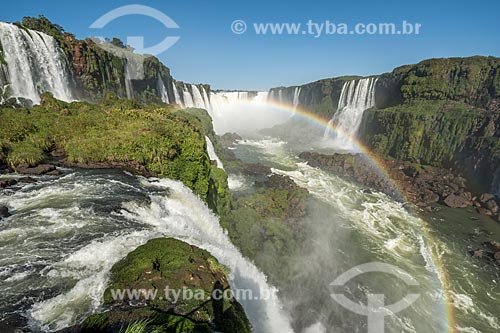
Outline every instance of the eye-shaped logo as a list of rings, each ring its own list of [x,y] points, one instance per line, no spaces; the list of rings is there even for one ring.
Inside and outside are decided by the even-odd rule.
[[[168,29],[178,29],[179,27],[175,21],[162,12],[154,8],[148,6],[133,4],[119,7],[108,12],[100,17],[88,27],[94,29],[99,29],[103,28],[111,22],[121,17],[131,15],[139,15],[151,17],[160,22]],[[130,51],[126,52],[123,47],[118,47],[110,42],[103,42],[105,38],[95,37],[93,40],[106,50],[116,55],[126,59],[127,63],[127,72],[131,79],[141,79],[145,76],[142,66],[143,57],[139,62],[138,57],[134,57]],[[145,55],[151,55],[155,56],[164,52],[175,44],[181,38],[178,36],[168,36],[155,45],[148,47],[144,47],[144,36],[127,36],[126,45],[130,46],[137,53]]]
[[[385,298],[384,294],[367,294],[367,304],[363,305],[352,301],[343,294],[332,293],[331,296],[335,301],[345,308],[355,313],[368,317],[368,333],[379,333],[384,332],[384,318],[387,314],[400,312],[408,307],[416,301],[421,296],[418,294],[409,294],[399,301],[390,305],[385,305]],[[333,281],[329,286],[344,286],[347,282],[361,274],[375,272],[391,274],[399,278],[409,286],[418,286],[419,284],[416,280],[407,273],[395,266],[389,264],[378,262],[373,262],[360,265],[353,268],[342,274]]]

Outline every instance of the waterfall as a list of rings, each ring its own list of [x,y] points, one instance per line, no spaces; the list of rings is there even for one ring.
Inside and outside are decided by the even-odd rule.
[[[282,89],[279,89],[278,92],[278,99],[280,104],[284,103],[283,102]]]
[[[161,74],[158,74],[158,78],[157,85],[158,96],[160,97],[163,102],[168,104],[169,102],[168,92],[167,91],[163,81],[160,75]]]
[[[293,107],[294,111],[295,111],[299,103],[300,91],[301,93],[301,87],[296,87],[294,91],[293,102]]]
[[[222,91],[218,92],[211,92],[210,97],[210,108],[213,112],[212,116],[217,115],[222,115],[227,109],[243,104],[261,104],[266,102],[268,98],[268,93],[264,91],[259,92],[255,92],[250,93],[250,95],[248,91]]]
[[[153,238],[164,237],[173,237],[206,250],[230,269],[229,281],[233,290],[251,290],[259,299],[246,298],[239,299],[256,332],[293,332],[286,314],[281,309],[281,304],[275,295],[276,289],[267,282],[266,276],[233,245],[218,219],[200,198],[180,182],[167,179],[152,179],[138,178],[119,172],[77,170],[57,179],[41,179],[36,187],[30,187],[7,196],[0,196],[0,202],[26,213],[17,215],[11,225],[1,230],[2,240],[19,232],[25,239],[18,237],[2,244],[0,255],[2,266],[0,285],[4,293],[0,297],[0,309],[4,312],[7,307],[12,311],[13,298],[30,320],[32,330],[38,332],[57,331],[69,326],[77,324],[82,317],[101,309],[104,291],[109,284],[109,273],[113,265],[133,250]],[[29,290],[25,285],[39,285],[47,287],[48,293],[40,292],[40,299],[33,297],[38,291]],[[113,214],[104,213],[102,202],[119,209]],[[5,272],[9,278],[23,274],[18,282],[7,282]],[[43,268],[44,274],[40,274],[39,268]]]
[[[253,99],[252,101],[256,103],[266,103],[269,95],[267,91],[259,91],[261,92],[257,92],[257,94]]]
[[[375,106],[375,88],[378,78],[366,78],[362,79],[349,81],[344,83],[340,96],[338,104],[337,111],[329,122],[324,134],[325,139],[333,138],[336,146],[340,148],[349,149],[354,148],[350,139],[356,135],[360,125],[364,111]],[[332,133],[331,127],[336,126],[339,133]]]
[[[181,105],[182,105],[182,101],[180,95],[176,86],[175,82],[172,81],[172,86],[174,94],[174,103]]]
[[[191,86],[192,90],[192,96],[194,107],[199,108],[205,109],[208,107],[206,106],[201,93],[196,85],[192,84]]]
[[[123,58],[125,62],[125,67],[124,71],[125,75],[125,85],[127,97],[129,99],[133,99],[134,96],[132,82],[130,71],[129,64],[126,58]]]
[[[184,106],[189,108],[190,107],[194,107],[194,103],[193,98],[186,84],[183,84],[183,94]]]
[[[206,141],[207,145],[207,150],[210,160],[215,161],[216,161],[218,167],[224,170],[224,168],[223,164],[216,153],[212,142],[208,136],[205,136]]]
[[[274,90],[271,90],[268,95],[269,102],[270,100],[271,102],[274,101],[275,97],[275,93]]]
[[[211,113],[211,107],[210,100],[206,91],[204,87],[202,86],[201,85],[202,95],[203,99],[205,103],[207,111],[210,113]]]
[[[285,112],[280,108],[269,103],[272,101],[269,91],[210,91],[210,107],[207,109],[212,117],[216,133],[221,134],[228,132],[236,132],[240,134],[252,134],[261,129],[268,128],[278,124],[284,123],[290,116],[290,112]],[[275,113],[270,109],[274,109]]]
[[[7,65],[7,69],[8,75],[4,75],[3,81],[8,80],[6,97],[21,97],[30,99],[37,105],[40,101],[40,95],[45,92],[50,92],[58,99],[66,101],[70,101],[74,100],[70,87],[72,83],[71,75],[69,69],[68,63],[63,51],[59,48],[55,39],[41,32],[28,29],[22,29],[12,24],[0,22],[0,43],[3,48],[3,56]]]

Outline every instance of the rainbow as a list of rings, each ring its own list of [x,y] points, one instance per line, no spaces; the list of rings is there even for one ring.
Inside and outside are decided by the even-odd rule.
[[[286,104],[277,103],[277,102],[268,101],[266,102],[258,102],[263,106],[267,106],[278,110],[279,111],[288,113],[298,116],[302,119],[320,127],[324,129],[328,128],[336,133],[350,140],[359,151],[368,158],[371,163],[390,183],[404,201],[409,202],[397,181],[391,178],[382,160],[376,155],[364,144],[356,138],[346,133],[339,128],[332,124],[326,119],[303,108]],[[431,247],[432,260],[437,272],[439,283],[444,296],[443,313],[444,326],[443,326],[444,332],[455,333],[456,322],[454,308],[450,291],[450,287],[448,275],[444,265],[435,248]],[[411,210],[410,212],[419,217],[422,222],[421,230],[424,238],[434,243],[434,236],[430,233],[431,227],[421,216],[418,211]],[[247,104],[255,106],[254,101]]]

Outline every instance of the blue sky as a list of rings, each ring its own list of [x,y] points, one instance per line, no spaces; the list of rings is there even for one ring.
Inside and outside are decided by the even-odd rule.
[[[301,84],[323,78],[349,74],[366,75],[387,72],[400,65],[417,62],[427,58],[459,56],[484,55],[500,56],[500,1],[485,1],[401,1],[331,1],[272,1],[185,0],[115,1],[90,0],[84,1],[51,1],[17,0],[3,2],[0,17],[1,21],[15,21],[27,16],[42,14],[80,38],[91,36],[118,37],[125,41],[128,36],[144,36],[146,47],[156,44],[168,36],[181,36],[177,44],[158,56],[169,68],[176,79],[194,83],[208,83],[217,89],[267,89],[271,87]],[[319,23],[327,20],[337,23],[347,23],[351,27],[358,22],[365,23],[393,22],[398,24],[404,20],[422,24],[420,35],[403,36],[357,35],[324,35],[318,38],[308,35],[255,35],[251,24],[258,22],[300,23],[305,24],[309,19]],[[115,8],[129,4],[143,4],[158,9],[170,17],[179,25],[181,29],[167,29],[159,22],[149,17],[134,15],[119,18],[102,29],[90,29],[89,25],[102,15]],[[245,20],[248,26],[247,33],[240,35],[234,34],[230,27],[232,22],[237,19]]]

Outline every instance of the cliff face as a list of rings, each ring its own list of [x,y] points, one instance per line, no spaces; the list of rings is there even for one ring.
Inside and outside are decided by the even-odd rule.
[[[191,86],[175,80],[170,73],[170,69],[163,64],[155,57],[135,54],[132,49],[126,46],[119,40],[115,38],[101,42],[92,39],[78,40],[73,34],[65,32],[63,28],[42,16],[37,18],[25,17],[18,25],[23,28],[44,32],[55,39],[65,54],[70,66],[74,80],[74,85],[75,98],[82,100],[99,101],[106,92],[111,92],[122,98],[132,98],[142,102],[168,102],[174,104],[185,104],[182,93],[184,89],[192,90]],[[197,85],[208,93],[211,88],[207,85]],[[173,84],[180,92],[180,96],[174,92]],[[0,67],[0,82],[2,79],[2,71]],[[0,66],[2,61],[0,56]]]
[[[491,186],[500,188],[500,142],[500,58],[475,56],[466,58],[431,59],[416,64],[399,67],[390,72],[378,76],[375,92],[375,107],[364,112],[358,136],[370,149],[383,156],[442,167],[453,167],[466,172],[473,184],[484,190],[490,190]],[[295,104],[327,120],[331,119],[337,108],[343,85],[347,80],[359,79],[361,77],[341,77],[322,80],[300,86],[270,89],[270,98],[284,103]],[[298,137],[303,141],[316,142],[322,133],[322,129],[315,128],[301,119],[294,117],[284,125],[280,125],[267,132],[291,141]]]
[[[376,102],[377,108],[384,108],[403,103],[425,100],[452,100],[480,108],[495,111],[500,111],[500,58],[475,56],[476,57],[460,58],[432,59],[423,61],[415,65],[408,65],[397,68],[390,73],[383,74],[379,78],[376,93]]]
[[[482,190],[490,190],[498,181],[500,154],[500,59],[492,57],[471,57],[467,58],[433,59],[424,61],[418,64],[400,67],[391,72],[380,76],[376,91],[376,108],[365,111],[359,134],[362,141],[370,148],[379,154],[405,160],[446,167],[453,167],[468,174],[471,184]]]
[[[329,119],[336,111],[343,84],[349,80],[359,78],[354,76],[349,77],[341,77],[321,80],[299,86],[283,87],[272,88],[269,93],[269,99],[274,101],[292,105],[294,105],[294,97],[296,97],[296,104],[306,108],[321,116],[326,119]]]

